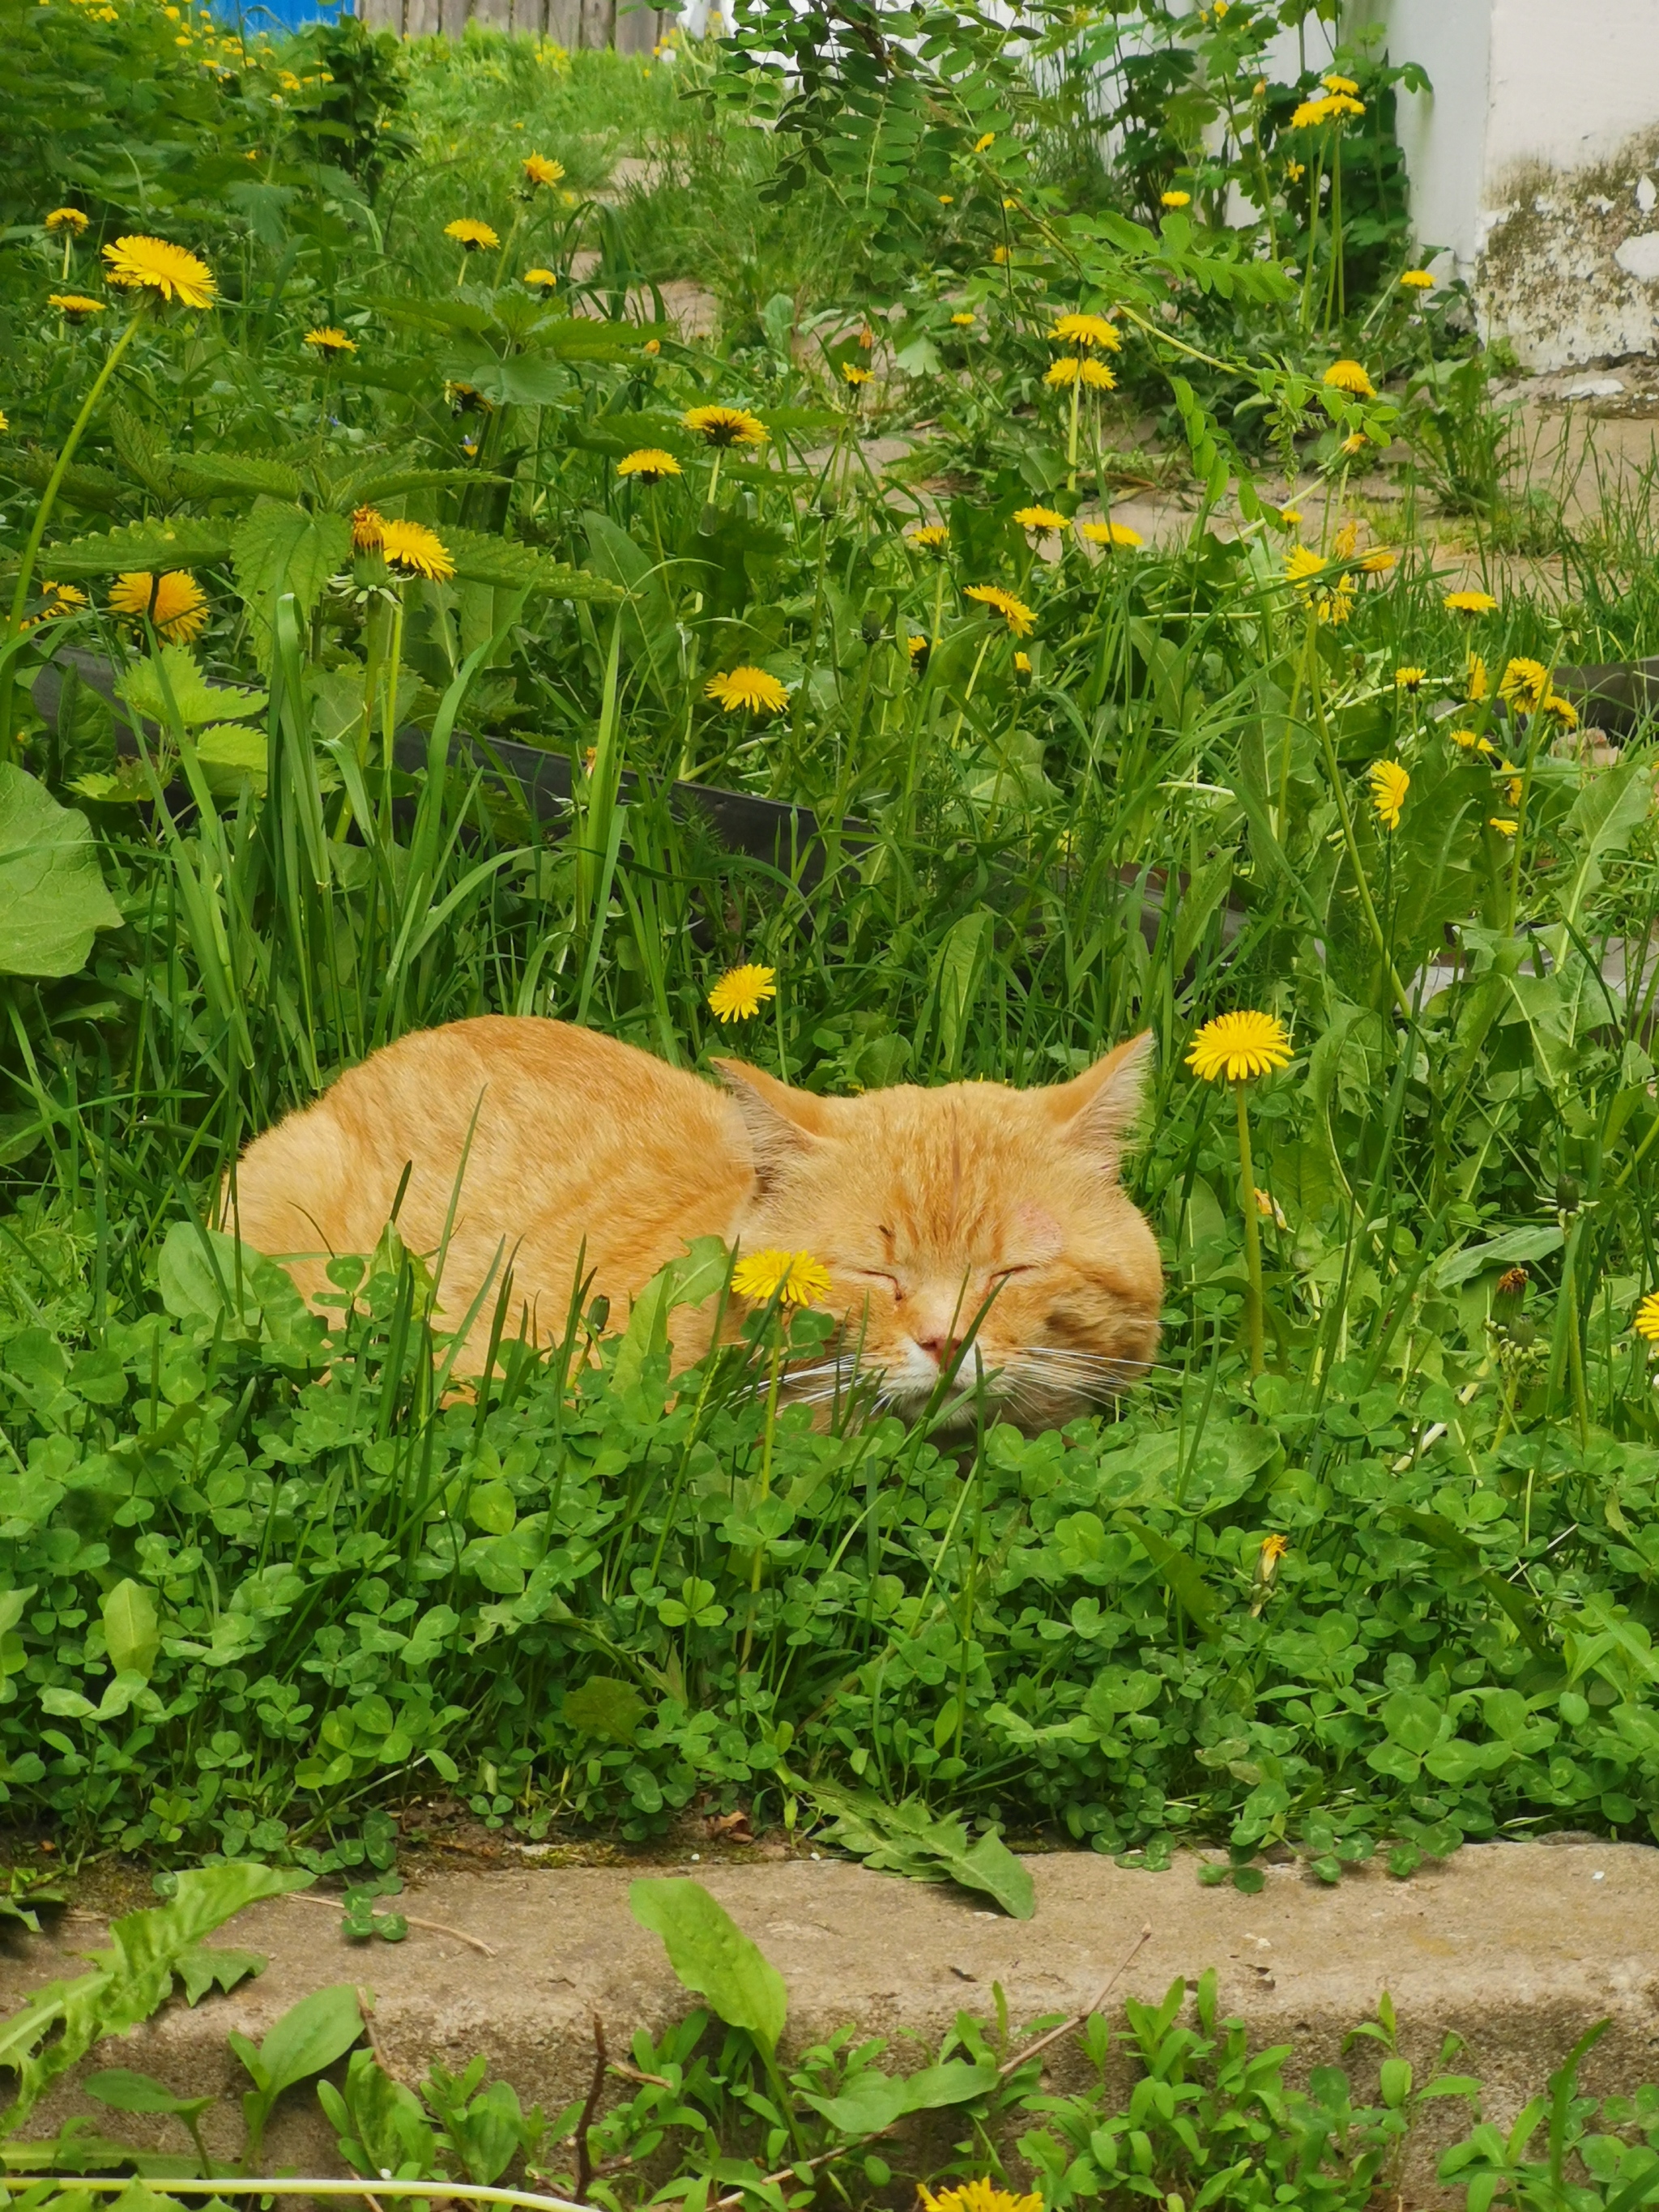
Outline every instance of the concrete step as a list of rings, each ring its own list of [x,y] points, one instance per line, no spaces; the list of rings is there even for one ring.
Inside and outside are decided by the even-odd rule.
[[[1590,2023],[1609,2014],[1613,2023],[1584,2069],[1586,2088],[1603,2095],[1659,2079],[1659,1849],[1587,1839],[1469,1847],[1401,1882],[1371,1864],[1328,1888],[1291,1865],[1270,1869],[1259,1894],[1201,1887],[1194,1856],[1155,1875],[1085,1854],[1032,1857],[1036,1916],[1017,1923],[956,1889],[911,1883],[834,1859],[444,1874],[414,1882],[398,1903],[412,1921],[404,1943],[349,1942],[319,1903],[286,1898],[252,1907],[212,1940],[268,1954],[264,1974],[190,2011],[179,2002],[129,2036],[99,2045],[86,2068],[125,2065],[157,2075],[184,2094],[222,2093],[227,2106],[209,2116],[209,2142],[228,2154],[240,2143],[234,2100],[246,2085],[224,2048],[231,2027],[258,2039],[281,2011],[316,1987],[347,1980],[374,1991],[376,2039],[399,2072],[416,2080],[434,2057],[457,2069],[481,2051],[524,2099],[555,2112],[588,2086],[597,2014],[615,2056],[640,2026],[657,2031],[690,2008],[658,1942],[630,1917],[627,1891],[635,1874],[679,1870],[700,1879],[783,1973],[789,1992],[788,2045],[815,2040],[848,2022],[893,2039],[907,2029],[935,2042],[961,2008],[991,2016],[1000,1981],[1016,2024],[1087,2008],[1151,1927],[1112,1996],[1161,1996],[1173,1978],[1218,1970],[1224,2009],[1246,2017],[1255,2045],[1292,2043],[1295,2075],[1340,2059],[1343,2036],[1391,1992],[1409,2057],[1428,2066],[1448,2030],[1466,2039],[1464,2068],[1486,2081],[1487,2118],[1510,2118]],[[70,1913],[49,1936],[15,1936],[0,1963],[0,2007],[8,2012],[105,1936],[94,1916]],[[310,2087],[292,2093],[269,2136],[270,2160],[308,2172],[342,2170]],[[43,2107],[27,2132],[46,2134],[72,2110],[112,2120],[70,2086]],[[1054,2086],[1081,2085],[1081,2063],[1065,2042],[1049,2050]],[[1346,2061],[1358,2087],[1375,2082],[1375,2045],[1362,2045]],[[895,2055],[905,2071],[919,2059],[908,2039]],[[1431,2179],[1431,2147],[1425,2145],[1417,2179]]]

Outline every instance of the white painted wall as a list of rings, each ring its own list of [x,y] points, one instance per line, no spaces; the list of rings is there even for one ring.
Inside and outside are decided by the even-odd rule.
[[[1398,94],[1398,128],[1412,182],[1413,220],[1420,245],[1447,254],[1440,266],[1472,281],[1487,333],[1509,337],[1524,363],[1543,370],[1603,356],[1654,350],[1659,324],[1659,226],[1651,179],[1659,161],[1659,0],[1356,0],[1360,16],[1384,23],[1390,58],[1420,62],[1434,85],[1431,94]]]

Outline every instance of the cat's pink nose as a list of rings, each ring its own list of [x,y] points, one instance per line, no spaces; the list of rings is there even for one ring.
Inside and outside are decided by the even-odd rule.
[[[946,1330],[935,1334],[920,1335],[915,1340],[920,1349],[932,1356],[942,1365],[953,1356],[961,1340]]]

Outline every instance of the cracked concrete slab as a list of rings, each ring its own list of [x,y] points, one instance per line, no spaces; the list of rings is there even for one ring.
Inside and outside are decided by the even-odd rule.
[[[868,2033],[938,2039],[960,2008],[991,2015],[999,1982],[1017,2025],[1086,2008],[1150,1928],[1113,1996],[1161,1996],[1173,1978],[1217,1970],[1224,2009],[1248,2019],[1254,2045],[1293,2044],[1295,2073],[1340,2059],[1344,2035],[1391,1992],[1409,2057],[1426,2066],[1449,2030],[1466,2040],[1461,2066],[1485,2079],[1488,2118],[1511,2117],[1593,2021],[1613,2022],[1586,2069],[1586,2087],[1602,2095],[1659,2079],[1659,1849],[1589,1840],[1472,1846],[1401,1882],[1374,1863],[1327,1888],[1292,1865],[1271,1869],[1258,1895],[1201,1887],[1190,1855],[1163,1875],[1126,1870],[1088,1853],[1030,1858],[1038,1906],[1031,1922],[1012,1922],[961,1891],[907,1883],[844,1862],[802,1856],[762,1865],[681,1865],[705,1884],[781,1971],[790,1992],[788,2044],[811,2041],[849,2021]],[[457,2068],[481,2051],[525,2098],[554,2112],[587,2087],[597,2015],[616,2053],[640,2026],[659,2030],[689,2008],[657,1942],[631,1919],[627,1889],[644,1865],[441,1875],[412,1886],[398,1904],[420,1922],[403,1944],[349,1942],[317,1903],[280,1899],[252,1907],[214,1939],[268,1954],[265,1974],[191,2011],[178,2002],[131,2035],[100,2045],[88,2065],[139,2068],[193,2095],[213,2089],[229,2100],[246,2085],[224,2048],[229,2028],[258,2039],[282,2010],[314,1988],[344,1980],[374,1990],[379,2045],[400,2073],[417,2078],[434,2057]],[[0,2005],[9,2009],[104,1938],[94,1917],[70,1915],[48,1937],[16,1936],[0,1960]],[[271,2159],[307,2172],[341,2170],[312,2091],[288,2098],[269,2138]],[[70,2085],[40,2112],[33,2134],[92,2106]],[[228,2152],[239,2139],[228,2107],[209,2118],[210,2141]],[[1375,2076],[1375,2046],[1363,2046],[1346,2061],[1360,2084]],[[1056,2087],[1073,2077],[1067,2045],[1050,2051]],[[915,2063],[908,2038],[897,2063]]]

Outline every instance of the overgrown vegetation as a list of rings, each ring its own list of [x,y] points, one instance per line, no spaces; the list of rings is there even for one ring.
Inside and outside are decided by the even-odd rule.
[[[97,1848],[389,1864],[398,1808],[438,1788],[521,1834],[599,1820],[646,1839],[691,1804],[835,1827],[848,1849],[1022,1900],[1000,1831],[1166,1860],[1178,1837],[1224,1839],[1242,1884],[1284,1843],[1320,1873],[1562,1823],[1645,1835],[1659,1807],[1654,1516],[1659,1430],[1638,1304],[1655,1284],[1654,855],[1646,731],[1616,761],[1582,741],[1553,671],[1642,652],[1654,603],[1645,489],[1569,551],[1570,599],[1497,559],[1459,605],[1428,544],[1368,544],[1352,482],[1401,433],[1492,548],[1504,489],[1478,358],[1447,370],[1447,304],[1414,305],[1376,58],[1340,50],[1257,94],[1265,9],[1177,24],[1107,80],[1126,160],[1083,158],[1099,46],[1124,25],[1044,19],[1044,67],[969,9],[799,52],[793,87],[758,66],[782,21],[650,66],[484,40],[407,55],[349,27],[258,51],[149,0],[52,0],[5,15],[31,65],[0,91],[0,131],[29,155],[4,254],[8,600],[1,777],[0,1747],[10,1815]],[[425,1260],[397,1246],[337,1263],[331,1324],[198,1226],[246,1137],[405,1030],[495,1008],[588,1022],[690,1066],[715,1042],[709,985],[739,961],[775,970],[776,995],[724,1042],[817,1091],[967,1078],[1049,1082],[1150,1026],[1159,1071],[1132,1179],[1170,1267],[1163,1363],[1133,1396],[1060,1434],[938,1438],[841,1407],[825,1433],[768,1401],[777,1318],[669,1390],[658,1297],[633,1319],[579,1311],[550,1359],[507,1344],[477,1400],[447,1405]],[[1179,432],[1193,514],[1161,550],[1112,521],[1136,407],[1152,392]],[[1242,1009],[1284,1031],[1285,1064],[1230,1101],[1186,1057],[1201,1024]],[[773,854],[725,850],[695,788],[729,785],[815,810]],[[448,750],[458,729],[563,756],[572,798],[544,820],[516,780]],[[651,283],[713,274],[726,336],[687,343]],[[101,247],[135,234],[203,257],[201,276],[144,247],[136,285],[103,287]],[[636,145],[659,170],[609,207],[584,189]],[[761,436],[711,447],[687,410],[740,406]],[[916,450],[878,478],[866,430],[908,422]],[[745,714],[708,690],[742,668],[784,704]],[[1224,196],[1261,173],[1255,229],[1220,228]],[[673,226],[715,178],[696,262]],[[1315,520],[1257,487],[1259,447]]]

